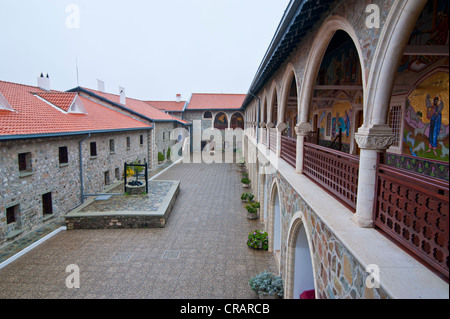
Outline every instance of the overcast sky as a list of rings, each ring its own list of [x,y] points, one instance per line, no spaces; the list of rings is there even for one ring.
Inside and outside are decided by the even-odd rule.
[[[35,85],[37,76],[42,72],[49,75],[52,89],[65,91],[77,86],[76,60],[78,65],[79,85],[97,90],[97,79],[103,80],[107,92],[118,94],[118,85],[125,87],[127,96],[146,100],[174,100],[177,93],[181,93],[183,99],[188,99],[192,93],[247,93],[251,83],[287,6],[290,0],[116,0],[0,0],[0,29],[2,33],[0,49],[0,80]]]

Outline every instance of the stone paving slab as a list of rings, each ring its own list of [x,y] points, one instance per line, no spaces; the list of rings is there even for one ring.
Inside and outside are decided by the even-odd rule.
[[[246,246],[247,233],[263,226],[257,221],[249,221],[243,212],[240,196],[243,190],[240,184],[240,175],[236,164],[177,164],[157,178],[161,180],[181,180],[180,193],[165,228],[137,229],[107,229],[62,231],[26,254],[0,270],[0,298],[87,298],[91,299],[112,298],[192,299],[211,298],[225,298],[240,299],[257,297],[248,287],[248,280],[254,275],[264,270],[278,272],[273,255],[265,251],[257,251]],[[69,264],[76,264],[80,270],[80,289],[67,289],[65,282],[68,275],[65,270]],[[174,251],[178,252],[177,258],[162,258],[169,251],[168,256],[175,256]]]

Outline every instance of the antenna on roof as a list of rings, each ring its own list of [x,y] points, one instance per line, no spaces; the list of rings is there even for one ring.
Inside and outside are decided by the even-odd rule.
[[[79,86],[79,78],[78,69],[77,56],[76,58],[76,67],[77,81],[77,86]]]

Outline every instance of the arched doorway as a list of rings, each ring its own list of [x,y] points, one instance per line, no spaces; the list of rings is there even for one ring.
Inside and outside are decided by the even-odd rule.
[[[278,189],[278,184],[276,180],[273,183],[271,192],[270,201],[269,211],[270,217],[270,223],[269,230],[271,234],[269,242],[269,251],[273,252],[279,267],[281,264],[281,259],[282,237],[282,233],[281,210],[281,206],[279,194]]]
[[[214,128],[216,129],[223,130],[228,128],[228,119],[227,115],[223,112],[220,112],[216,114],[214,121]]]
[[[286,270],[286,297],[290,299],[299,299],[302,293],[315,290],[315,276],[312,257],[306,228],[303,220],[303,213],[299,212],[294,215],[289,232],[287,245]]]

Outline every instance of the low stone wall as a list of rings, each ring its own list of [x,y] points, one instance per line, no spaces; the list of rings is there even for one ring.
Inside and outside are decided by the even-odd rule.
[[[157,210],[153,211],[134,211],[130,210],[124,211],[100,211],[82,212],[91,202],[81,206],[65,216],[65,221],[67,230],[82,229],[114,229],[137,228],[161,228],[165,226],[178,196],[180,189],[180,181],[172,181],[173,185],[165,195],[164,199]],[[131,197],[138,199],[139,195]],[[169,181],[161,181],[166,183]]]
[[[137,228],[160,228],[165,226],[166,221],[166,217],[156,216],[134,215],[136,216],[116,215],[104,215],[94,216],[90,215],[88,216],[72,217],[66,218],[66,222],[67,230],[82,229],[114,229]]]

